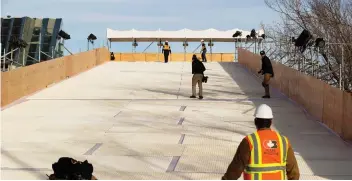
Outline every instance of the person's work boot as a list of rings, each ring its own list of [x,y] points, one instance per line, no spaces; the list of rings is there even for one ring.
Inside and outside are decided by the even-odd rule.
[[[199,96],[199,99],[203,99],[203,96]]]
[[[191,98],[195,98],[197,97],[193,95],[191,96],[189,97]]]
[[[264,95],[266,96],[262,96],[262,98],[270,98],[270,96],[268,95]]]

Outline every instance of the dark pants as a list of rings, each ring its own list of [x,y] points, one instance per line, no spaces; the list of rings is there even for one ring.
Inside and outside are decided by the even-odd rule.
[[[169,52],[168,51],[164,51],[164,62],[167,63],[168,62]]]
[[[203,51],[201,57],[202,55],[202,60],[203,62],[207,62],[206,55],[206,53],[207,52]]]

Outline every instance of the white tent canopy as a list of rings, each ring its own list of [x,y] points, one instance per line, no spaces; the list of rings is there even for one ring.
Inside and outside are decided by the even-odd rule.
[[[246,40],[246,35],[250,35],[251,31],[245,31],[238,29],[234,29],[225,31],[221,31],[214,29],[200,30],[196,30],[184,29],[176,31],[165,31],[161,30],[153,31],[139,31],[134,29],[125,31],[118,30],[114,30],[107,28],[107,38],[112,42],[131,42],[135,40],[138,42],[146,42],[157,41],[161,40],[162,41],[168,40],[170,42],[181,42],[185,41],[192,42],[198,42],[203,39],[204,41],[223,42],[233,42],[236,40],[232,36],[238,31],[242,31],[242,36],[236,38],[237,40],[241,39]],[[262,29],[257,32],[258,37],[265,33]]]

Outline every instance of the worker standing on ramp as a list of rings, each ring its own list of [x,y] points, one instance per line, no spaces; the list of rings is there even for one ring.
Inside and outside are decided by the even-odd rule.
[[[202,47],[201,50],[202,61],[205,62],[207,62],[206,56],[206,52],[207,52],[206,46],[204,42],[204,40],[201,40]]]
[[[193,73],[192,82],[192,96],[189,97],[192,98],[196,98],[196,87],[197,83],[199,87],[199,99],[203,99],[203,89],[202,84],[204,76],[204,72],[206,69],[203,63],[197,58],[195,54],[194,54],[192,58],[192,75]]]
[[[168,41],[165,41],[165,44],[163,46],[162,52],[164,55],[164,62],[167,63],[168,63],[168,58],[171,53],[171,48],[168,43]]]
[[[270,96],[269,83],[271,78],[274,77],[274,73],[272,65],[270,60],[266,55],[264,51],[261,51],[260,54],[262,58],[262,69],[257,73],[260,74],[260,73],[264,75],[264,79],[262,83],[262,87],[263,86],[265,90],[265,95],[261,98],[270,98]]]
[[[243,176],[244,180],[298,180],[300,176],[298,165],[292,148],[287,138],[279,133],[270,129],[272,122],[273,116],[271,108],[265,104],[261,104],[255,111],[255,124],[257,128],[256,132],[245,137],[240,144],[234,157],[225,174],[222,178],[222,180],[235,180],[239,178],[243,172]]]

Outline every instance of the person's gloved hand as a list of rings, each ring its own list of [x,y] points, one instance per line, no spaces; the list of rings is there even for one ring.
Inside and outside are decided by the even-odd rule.
[[[261,74],[262,72],[262,70],[258,71],[258,74]]]

